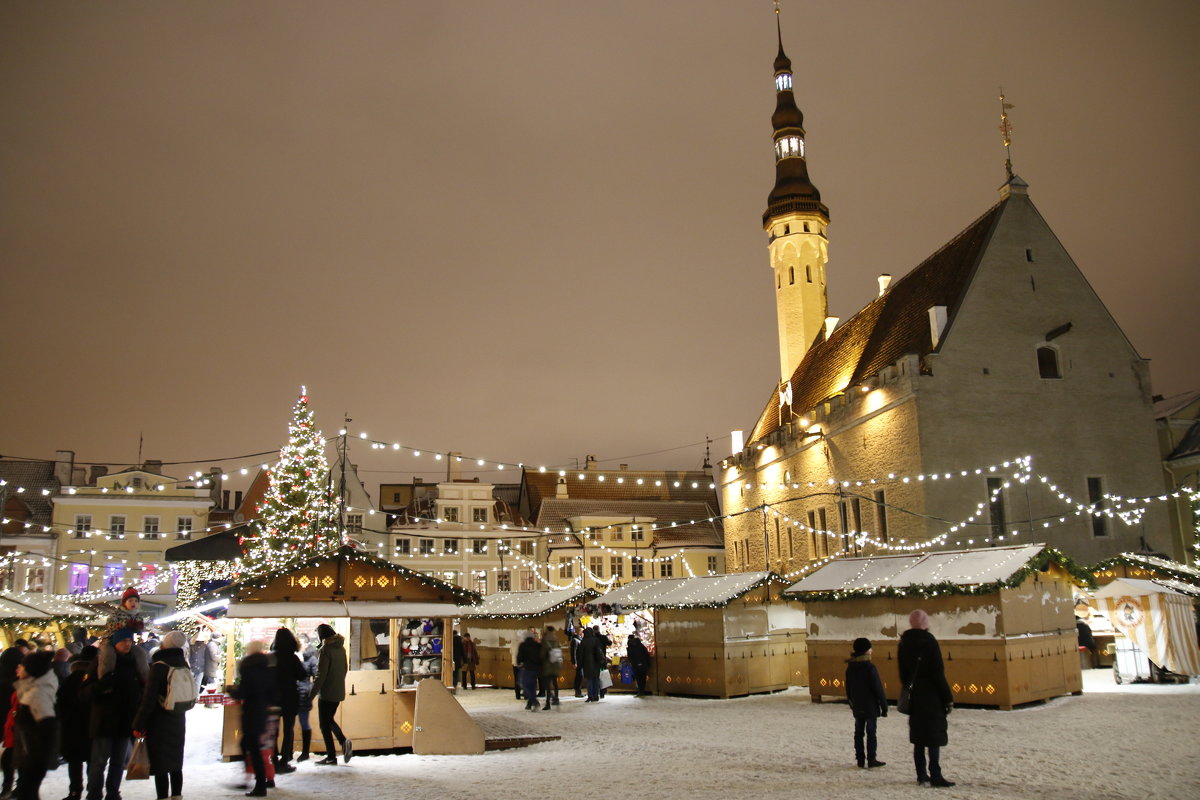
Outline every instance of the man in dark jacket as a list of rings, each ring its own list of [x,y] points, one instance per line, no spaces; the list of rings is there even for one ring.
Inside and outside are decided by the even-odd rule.
[[[100,659],[85,686],[85,692],[91,705],[89,722],[92,739],[92,747],[88,770],[87,800],[120,800],[120,788],[130,750],[133,717],[142,693],[142,685],[133,651],[133,629],[126,627],[115,630],[109,639],[113,654],[113,665],[101,678],[98,674]]]
[[[518,647],[516,658],[516,665],[519,670],[520,682],[526,702],[525,709],[533,711],[539,710],[539,704],[537,694],[537,686],[541,663],[541,647],[532,630],[528,631],[524,640]]]
[[[83,695],[83,688],[89,672],[94,668],[98,652],[94,646],[86,646],[70,659],[68,676],[60,685],[57,698],[57,714],[60,724],[60,746],[62,758],[67,763],[69,786],[68,796],[63,800],[80,800],[84,787],[84,766],[90,758],[91,742],[89,731],[90,703],[86,702]]]
[[[861,768],[875,768],[884,766],[885,762],[877,760],[877,740],[876,731],[878,718],[887,716],[888,707],[881,680],[877,669],[871,661],[872,646],[869,640],[860,637],[854,641],[851,658],[847,660],[845,683],[848,699],[855,721],[854,741],[857,766]]]
[[[649,651],[642,642],[637,633],[633,633],[629,636],[627,644],[627,655],[638,690],[637,695],[642,696],[650,694],[646,689],[648,673],[651,662]]]
[[[584,632],[580,645],[577,649],[578,659],[578,667],[583,673],[586,679],[588,696],[586,702],[598,702],[600,698],[599,676],[601,669],[606,668],[606,655],[605,646],[594,628],[587,628]]]
[[[335,737],[341,746],[344,762],[348,763],[353,754],[352,740],[346,738],[335,720],[337,708],[345,698],[345,684],[348,667],[348,662],[344,644],[344,637],[338,635],[329,624],[320,624],[316,631],[321,642],[318,659],[318,669],[312,692],[317,699],[319,725],[324,739],[326,756],[318,761],[316,765],[332,765],[337,763],[333,744]]]
[[[909,723],[910,743],[914,744],[914,759],[919,785],[947,788],[956,784],[943,777],[940,766],[940,748],[948,744],[947,717],[953,709],[953,697],[945,677],[943,661],[936,638],[928,631],[929,617],[925,611],[918,609],[909,615],[910,630],[901,635],[898,652],[898,663],[901,686],[910,686],[911,704]]]

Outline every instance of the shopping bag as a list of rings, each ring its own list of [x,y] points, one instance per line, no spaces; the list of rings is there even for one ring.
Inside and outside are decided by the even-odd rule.
[[[633,683],[634,678],[632,664],[626,663],[621,666],[620,672],[620,676],[622,683],[627,684]]]
[[[599,687],[602,689],[610,688],[613,684],[612,677],[608,669],[601,669],[599,676]]]
[[[147,749],[144,739],[138,738],[135,742],[127,769],[126,780],[147,780],[150,776],[150,763]]]

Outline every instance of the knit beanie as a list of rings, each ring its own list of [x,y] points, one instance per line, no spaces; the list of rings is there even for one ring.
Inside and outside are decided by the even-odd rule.
[[[855,639],[852,646],[853,648],[853,656],[859,656],[867,653],[872,648],[872,644],[866,637],[860,637]]]

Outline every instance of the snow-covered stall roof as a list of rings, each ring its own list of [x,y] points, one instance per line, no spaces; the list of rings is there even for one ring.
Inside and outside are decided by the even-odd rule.
[[[682,608],[723,606],[763,584],[780,578],[772,572],[751,572],[731,574],[655,580],[635,581],[611,591],[596,599],[593,603],[630,609],[647,608]]]
[[[25,620],[46,619],[50,616],[45,613],[28,606],[5,599],[0,599],[0,619],[5,620]]]
[[[47,594],[23,593],[11,593],[5,596],[5,600],[18,603],[36,610],[47,616],[57,618],[68,618],[78,620],[91,620],[98,617],[97,613],[93,610],[77,604],[68,598]]]
[[[459,609],[459,615],[466,618],[514,618],[537,617],[568,605],[578,604],[594,597],[599,593],[594,590],[573,587],[567,589],[539,591],[515,592],[500,592],[485,596],[479,606],[464,606]]]
[[[1146,554],[1126,552],[1097,563],[1092,569],[1098,575],[1102,571],[1118,565],[1144,569],[1171,581],[1191,585],[1192,589],[1180,589],[1186,593],[1195,595],[1200,587],[1200,569],[1190,565],[1160,557]]]
[[[880,594],[903,591],[914,587],[937,586],[982,587],[1010,581],[1029,566],[1032,561],[1048,549],[1042,544],[836,559],[786,589],[785,595],[801,595],[835,593]]]

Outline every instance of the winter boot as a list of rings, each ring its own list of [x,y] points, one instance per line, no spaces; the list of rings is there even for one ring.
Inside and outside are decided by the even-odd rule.
[[[551,708],[551,701],[548,697],[543,707],[543,710],[550,710]]]
[[[307,761],[309,758],[309,754],[312,738],[312,729],[307,730],[302,730],[302,751],[297,760],[299,762]]]

